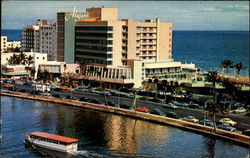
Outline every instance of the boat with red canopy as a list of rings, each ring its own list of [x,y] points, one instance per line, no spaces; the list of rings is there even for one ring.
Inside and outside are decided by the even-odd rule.
[[[71,138],[63,136],[56,135],[42,132],[33,132],[29,134],[25,134],[25,142],[28,143],[53,150],[55,150],[65,152],[74,152],[77,150],[78,140],[76,139]]]

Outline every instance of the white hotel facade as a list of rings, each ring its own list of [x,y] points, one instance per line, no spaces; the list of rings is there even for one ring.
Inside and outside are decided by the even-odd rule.
[[[75,62],[82,61],[86,61],[90,63],[89,67],[93,67],[98,71],[95,73],[87,73],[90,80],[101,80],[112,85],[123,84],[134,84],[135,89],[136,88],[140,87],[143,81],[148,79],[171,80],[179,80],[195,79],[197,69],[194,64],[183,64],[180,62],[174,61],[172,57],[172,34],[173,23],[161,22],[160,19],[147,19],[143,22],[139,22],[128,19],[118,20],[118,8],[89,8],[85,10],[89,15],[89,19],[86,19],[76,22],[75,31]]]

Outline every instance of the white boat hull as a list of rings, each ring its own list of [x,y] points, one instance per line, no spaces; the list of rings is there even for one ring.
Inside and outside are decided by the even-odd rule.
[[[47,148],[47,149],[59,151],[61,152],[72,153],[77,151],[77,144],[72,144],[65,146],[67,145],[63,145],[47,142],[34,139],[28,137],[27,139],[26,137],[26,142],[30,143],[32,145],[38,146],[43,148]]]

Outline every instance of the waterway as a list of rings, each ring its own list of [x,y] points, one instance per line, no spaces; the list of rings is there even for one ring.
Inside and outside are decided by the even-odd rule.
[[[61,105],[44,102],[11,97],[1,96],[1,120],[2,118],[1,130],[0,157],[92,157],[147,157],[194,158],[209,157],[213,156],[223,158],[249,158],[249,149],[222,140],[214,139],[210,137],[171,127],[125,117],[81,108]],[[75,138],[80,140],[78,152],[72,155],[55,152],[38,148],[34,149],[23,144],[24,136],[25,132],[39,131],[52,133]]]

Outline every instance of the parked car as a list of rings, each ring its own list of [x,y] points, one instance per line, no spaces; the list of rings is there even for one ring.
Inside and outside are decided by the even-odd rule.
[[[29,92],[25,89],[21,89],[17,90],[17,92],[25,93]]]
[[[40,95],[42,93],[40,91],[36,90],[37,91],[33,90],[29,92],[31,95]]]
[[[243,113],[248,111],[244,108],[242,107],[240,108],[238,108],[232,111],[232,113],[238,114],[236,113]]]
[[[197,119],[193,116],[187,116],[183,118],[184,121],[193,122],[194,123],[198,123],[199,120]]]
[[[229,131],[233,132],[236,131],[236,128],[231,126],[228,124],[220,124],[222,125],[218,125],[217,128]]]
[[[52,94],[52,97],[58,98],[62,97],[58,94]]]
[[[14,86],[10,84],[5,84],[3,87],[7,88],[12,87]]]
[[[12,80],[3,80],[3,83],[12,83]]]
[[[109,92],[103,92],[103,95],[110,96],[111,96],[113,95]]]
[[[130,109],[130,106],[125,104],[121,104],[120,107],[120,108],[129,109]]]
[[[190,105],[188,103],[182,102],[173,101],[173,103],[177,106],[184,107],[188,107]]]
[[[101,100],[97,99],[90,99],[89,101],[90,103],[99,104],[104,104]]]
[[[154,99],[149,99],[149,101],[154,102],[161,103],[165,103],[163,100],[159,99],[152,98]]]
[[[50,96],[52,95],[48,92],[43,92],[39,95],[46,96]]]
[[[32,86],[33,82],[26,82],[24,83],[23,84],[23,85]]]
[[[221,118],[223,119],[219,120],[219,123],[225,124],[229,124],[229,125],[233,126],[237,125],[237,122],[234,121],[229,118]]]
[[[245,129],[242,133],[242,134],[250,137],[250,129],[246,130]]]
[[[118,104],[114,103],[115,102],[108,101],[107,105],[108,103],[108,106],[117,107],[118,107]]]
[[[89,99],[85,97],[81,97],[79,100],[79,101],[88,102],[89,100]]]
[[[82,88],[77,88],[75,89],[74,90],[74,91],[83,92],[88,92],[88,89]]]
[[[166,118],[167,117],[178,119],[180,117],[174,112],[167,112],[166,114]]]
[[[201,109],[201,107],[197,104],[192,104],[187,106],[190,108],[195,109]]]
[[[157,109],[155,109],[151,111],[150,114],[160,115],[161,116],[165,114],[161,111],[162,110]]]
[[[199,123],[200,124],[206,126],[213,126],[214,124],[211,120],[207,119],[202,119],[204,120],[200,120]]]
[[[62,90],[67,90],[71,89],[65,86],[60,86],[62,87],[56,87]]]
[[[134,110],[147,113],[149,112],[149,109],[144,107],[138,107]]]
[[[170,102],[167,104],[162,105],[165,107],[163,108],[173,109],[177,109],[179,107],[177,106],[171,102]]]

